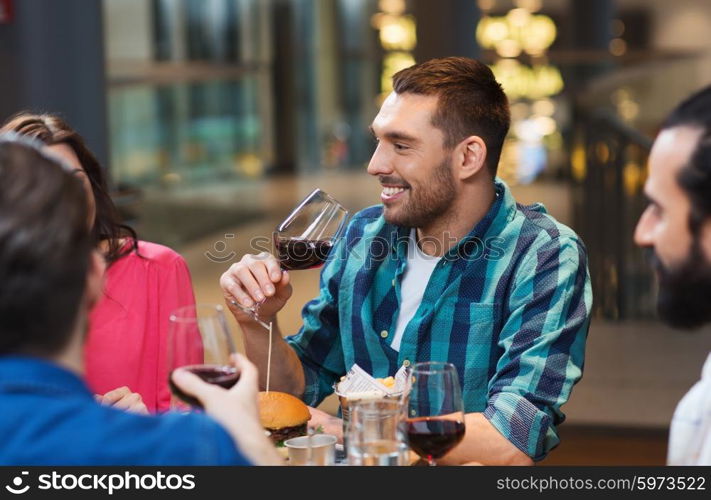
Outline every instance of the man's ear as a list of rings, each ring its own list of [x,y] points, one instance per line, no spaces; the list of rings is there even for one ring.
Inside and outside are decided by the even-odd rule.
[[[96,250],[93,250],[90,255],[89,263],[86,281],[85,296],[85,301],[89,310],[95,306],[101,298],[103,294],[104,280],[106,265],[104,257]]]
[[[458,161],[457,169],[458,177],[463,180],[470,178],[479,173],[482,169],[486,169],[487,146],[481,137],[477,136],[470,136],[463,140],[457,147],[458,153],[456,157]]]

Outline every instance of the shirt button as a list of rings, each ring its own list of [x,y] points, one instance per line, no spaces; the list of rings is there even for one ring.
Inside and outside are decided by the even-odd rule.
[[[387,338],[388,334],[388,331],[386,330],[384,330],[380,332],[380,336],[383,338]]]
[[[403,366],[408,367],[410,366],[410,361],[406,359],[406,360],[403,361]]]
[[[396,281],[394,278],[391,283],[394,288],[396,285]]]
[[[414,417],[417,415],[417,411],[414,409],[413,408],[410,412],[410,414],[413,418]]]

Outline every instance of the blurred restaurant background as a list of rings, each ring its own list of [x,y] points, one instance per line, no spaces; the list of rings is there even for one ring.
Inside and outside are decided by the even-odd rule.
[[[564,409],[569,419],[561,427],[563,443],[543,464],[663,464],[668,426],[675,404],[698,377],[711,343],[709,332],[678,333],[660,325],[654,317],[654,281],[643,255],[632,243],[633,228],[646,202],[642,193],[649,147],[663,117],[682,97],[711,81],[711,2],[701,0],[254,0],[0,0],[0,121],[21,109],[60,112],[86,139],[110,173],[116,203],[141,238],[174,247],[189,262],[198,302],[222,302],[218,276],[253,246],[253,238],[267,236],[295,203],[318,185],[354,211],[379,202],[379,184],[364,171],[374,146],[368,128],[396,70],[433,57],[463,55],[482,59],[492,67],[511,100],[513,122],[499,171],[521,202],[542,201],[556,218],[576,229],[588,246],[595,298],[584,376]],[[300,307],[317,292],[318,271],[292,272],[296,295],[279,319],[284,333],[298,330]],[[331,399],[323,408],[336,409]]]

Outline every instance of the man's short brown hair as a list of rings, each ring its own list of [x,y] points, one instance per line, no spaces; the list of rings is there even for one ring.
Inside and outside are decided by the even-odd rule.
[[[510,126],[510,113],[507,97],[488,66],[478,61],[462,57],[450,57],[441,59],[434,59],[409,67],[395,74],[393,78],[394,91],[399,94],[407,93],[438,96],[438,106],[431,124],[443,131],[445,136],[445,147],[450,149],[467,137],[474,135],[481,137],[487,146],[486,164],[491,174],[495,177],[504,139]]]

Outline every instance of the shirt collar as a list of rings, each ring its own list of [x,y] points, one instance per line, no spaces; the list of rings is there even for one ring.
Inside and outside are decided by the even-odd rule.
[[[448,257],[453,257],[459,255],[467,255],[480,249],[479,242],[488,236],[494,236],[500,234],[506,226],[514,218],[516,211],[516,202],[508,186],[501,179],[495,178],[494,183],[496,197],[490,208],[486,214],[462,240],[445,255]],[[472,246],[472,242],[478,243]]]
[[[701,378],[711,380],[711,352],[710,352],[706,360],[702,369],[702,374]]]
[[[479,242],[487,235],[496,235],[501,233],[506,225],[512,220],[516,212],[516,202],[510,190],[503,180],[496,178],[494,184],[496,197],[490,208],[486,214],[467,235],[445,254],[445,259],[451,260],[459,256],[467,256],[476,251],[480,251]],[[401,259],[407,258],[407,244],[411,228],[399,226],[392,226],[391,235],[392,250]],[[406,244],[397,244],[402,242]]]
[[[35,357],[15,355],[2,355],[0,359],[0,392],[24,392],[45,393],[55,395],[78,395],[93,399],[92,395],[81,378],[74,373],[50,361]]]

